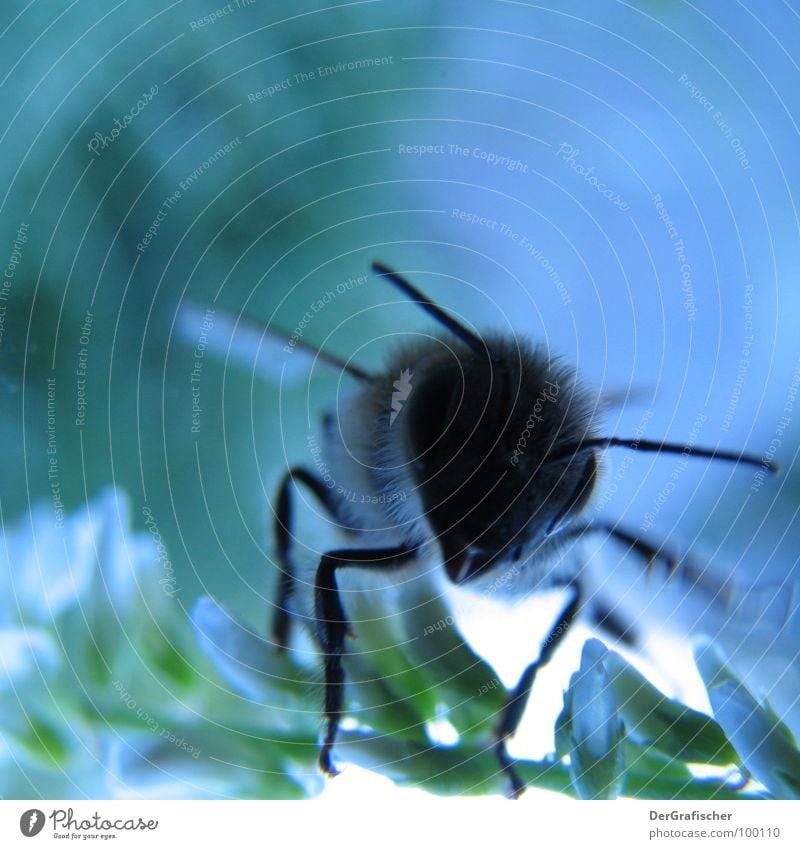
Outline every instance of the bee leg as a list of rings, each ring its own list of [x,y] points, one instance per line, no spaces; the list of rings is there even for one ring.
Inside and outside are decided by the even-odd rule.
[[[279,649],[284,649],[288,643],[290,624],[289,602],[294,586],[294,572],[290,558],[293,518],[292,483],[305,485],[335,520],[336,518],[336,501],[333,490],[325,485],[321,479],[302,467],[296,467],[289,470],[281,481],[275,515],[275,532],[278,564],[281,572],[278,585],[271,628],[272,640]]]
[[[495,753],[503,773],[510,782],[510,798],[518,799],[526,787],[516,771],[513,761],[508,754],[506,746],[507,740],[515,733],[523,715],[538,670],[548,663],[559,644],[568,631],[579,610],[581,602],[581,593],[580,586],[574,582],[568,585],[573,591],[573,597],[563,610],[557,622],[543,641],[538,658],[525,669],[517,685],[510,695],[505,705],[495,732]]]
[[[389,569],[402,566],[417,555],[417,548],[399,547],[372,549],[342,549],[329,552],[322,556],[316,575],[314,591],[314,601],[318,640],[324,656],[324,712],[326,724],[319,760],[321,772],[331,776],[339,774],[332,763],[331,754],[336,738],[343,711],[344,701],[345,674],[342,662],[349,625],[341,603],[335,572],[338,568],[355,566],[360,568]]]
[[[604,604],[593,602],[591,612],[591,616],[596,626],[621,643],[633,648],[639,644],[636,629],[613,610]]]
[[[648,575],[652,575],[656,561],[660,560],[666,563],[667,571],[667,577],[671,578],[676,571],[679,564],[680,558],[671,555],[661,546],[657,547],[614,525],[603,523],[593,523],[586,528],[584,532],[604,532],[614,537],[621,542],[626,544],[644,558],[647,562]]]

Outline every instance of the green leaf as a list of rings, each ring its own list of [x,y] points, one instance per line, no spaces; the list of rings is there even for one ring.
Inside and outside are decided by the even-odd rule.
[[[618,699],[619,711],[631,736],[640,742],[645,743],[674,759],[692,763],[728,766],[739,762],[736,753],[718,724],[711,718],[667,697],[616,652],[608,652],[607,667]]]
[[[35,719],[29,716],[29,726],[26,733],[21,737],[20,742],[30,756],[38,760],[54,764],[64,763],[69,754],[69,749],[58,730],[46,721],[40,718]]]
[[[453,749],[401,739],[346,732],[341,735],[338,750],[347,760],[388,777],[400,786],[414,786],[439,795],[477,795],[491,793],[508,794],[508,780],[500,771],[491,743],[480,746],[473,743],[463,743]],[[541,762],[523,760],[515,762],[524,783],[543,789],[574,795],[567,768],[558,762],[545,760]]]
[[[745,793],[721,779],[698,778],[694,776],[688,766],[679,760],[663,754],[652,748],[640,746],[634,743],[628,743],[626,758],[627,767],[625,776],[624,795],[635,798],[662,800],[671,799],[722,800],[737,800],[749,798],[762,798],[758,793]]]

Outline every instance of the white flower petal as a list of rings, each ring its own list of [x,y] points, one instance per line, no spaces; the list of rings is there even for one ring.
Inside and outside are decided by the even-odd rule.
[[[263,700],[271,690],[272,677],[264,672],[274,665],[276,653],[274,647],[235,620],[227,610],[208,597],[201,597],[195,604],[191,618],[201,646],[224,678],[230,682],[246,697],[259,701]]]
[[[775,795],[781,798],[800,798],[800,752],[772,714],[758,703],[746,687],[737,680],[713,645],[707,644],[696,651],[697,666],[707,687],[715,719],[720,724],[750,773]]]
[[[127,533],[130,523],[130,505],[126,495],[116,490],[103,492],[100,498],[90,505],[91,520],[95,529],[94,538],[105,592],[116,608],[126,608],[138,595],[135,582],[144,578],[142,567],[148,562],[148,558],[140,558],[138,546],[134,545],[137,535]]]
[[[599,640],[591,639],[584,644],[579,672],[572,676],[571,685],[573,692],[573,734],[578,744],[585,748],[587,754],[593,758],[602,758],[614,744],[616,737],[616,727],[618,723],[616,719],[617,706],[613,689],[609,684],[609,680],[603,662],[608,653],[607,649]]]
[[[51,674],[61,662],[61,652],[49,633],[40,629],[0,628],[0,691],[8,686],[18,686],[23,679],[31,675]]]
[[[52,510],[39,506],[20,521],[17,527],[6,533],[5,545],[0,548],[0,569],[3,573],[4,592],[2,601],[4,612],[0,620],[9,623],[23,621],[27,624],[48,624],[85,593],[94,571],[94,557],[91,543],[92,531],[90,522],[80,513],[63,521],[63,527],[56,528]]]
[[[116,740],[109,744],[105,758],[108,768],[105,778],[107,796],[120,799],[188,799],[227,798],[236,795],[228,771],[217,762],[197,759],[180,752],[171,753],[166,759],[154,741],[143,738],[138,740],[132,739]]]
[[[599,640],[591,639],[584,644],[579,671],[572,675],[568,691],[565,695],[565,707],[571,713],[569,718],[560,718],[560,723],[567,722],[571,739],[570,772],[576,791],[581,798],[615,798],[622,789],[624,767],[624,752],[621,744],[624,734],[623,725],[618,715],[616,697],[604,664],[609,654],[606,648]]]

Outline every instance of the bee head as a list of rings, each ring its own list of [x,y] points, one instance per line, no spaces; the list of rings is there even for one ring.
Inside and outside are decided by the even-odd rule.
[[[430,527],[441,546],[448,575],[455,582],[465,582],[503,562],[518,559],[575,519],[590,498],[598,465],[593,450],[571,454],[568,449],[590,436],[591,402],[576,385],[573,375],[550,360],[546,354],[512,338],[501,337],[488,339],[495,360],[462,346],[442,345],[417,372],[416,385],[407,405],[405,427],[408,460]]]

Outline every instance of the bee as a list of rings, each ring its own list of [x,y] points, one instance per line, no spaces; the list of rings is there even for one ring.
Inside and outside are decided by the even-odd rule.
[[[370,372],[330,354],[312,350],[351,377],[357,384],[345,416],[325,415],[322,451],[336,489],[306,467],[289,468],[279,486],[275,509],[276,555],[281,572],[271,627],[273,641],[283,649],[289,643],[295,573],[292,561],[295,486],[305,486],[335,522],[353,534],[355,544],[323,552],[313,579],[313,617],[324,666],[324,724],[319,753],[319,768],[330,777],[337,774],[332,755],[343,713],[346,682],[343,655],[350,628],[336,578],[341,569],[397,570],[432,552],[437,554],[448,580],[456,585],[476,589],[512,566],[541,588],[563,588],[567,600],[541,645],[538,658],[529,664],[510,694],[494,731],[494,753],[514,799],[525,790],[506,745],[522,718],[537,672],[551,659],[575,618],[590,606],[578,570],[559,554],[567,543],[598,532],[617,538],[651,565],[658,557],[675,564],[663,550],[612,524],[587,517],[603,451],[614,448],[687,455],[754,465],[774,473],[778,468],[753,456],[725,451],[601,435],[595,423],[595,405],[574,371],[549,355],[548,351],[512,334],[474,333],[396,272],[376,261],[371,270],[414,302],[444,328],[442,334],[399,347],[382,372]],[[605,611],[586,610],[622,637],[627,629]],[[359,500],[345,497],[341,492],[361,493]]]

